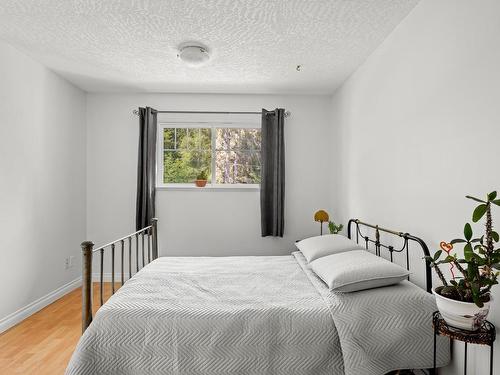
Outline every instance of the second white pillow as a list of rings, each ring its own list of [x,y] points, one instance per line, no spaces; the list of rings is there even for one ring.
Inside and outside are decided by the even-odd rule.
[[[318,236],[307,238],[296,243],[296,247],[300,250],[309,263],[317,259],[332,254],[353,250],[362,249],[362,247],[352,240],[342,235],[324,235],[322,236]]]
[[[328,286],[332,290],[343,292],[351,292],[396,284],[405,279],[410,274],[406,269],[385,259],[375,255],[365,250],[357,250],[330,255],[317,259],[310,264],[312,269]]]

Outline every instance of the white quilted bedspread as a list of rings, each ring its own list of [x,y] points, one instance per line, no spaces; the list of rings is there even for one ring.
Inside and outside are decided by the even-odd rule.
[[[125,374],[240,375],[274,374],[281,375],[378,375],[396,368],[422,368],[432,366],[432,332],[430,315],[435,308],[432,297],[409,283],[363,292],[344,294],[331,293],[309,269],[300,253],[289,256],[244,257],[168,257],[157,259],[129,280],[99,311],[81,339],[66,370],[67,375]],[[439,363],[444,364],[448,359],[448,347],[445,342],[439,349]]]

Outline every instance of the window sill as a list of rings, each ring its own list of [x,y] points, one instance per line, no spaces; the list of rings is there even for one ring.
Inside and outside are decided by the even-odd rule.
[[[232,191],[249,192],[253,192],[260,191],[260,185],[233,185],[229,186],[219,185],[212,185],[208,184],[204,187],[198,187],[193,184],[178,184],[174,185],[165,185],[157,186],[155,190],[168,191]]]

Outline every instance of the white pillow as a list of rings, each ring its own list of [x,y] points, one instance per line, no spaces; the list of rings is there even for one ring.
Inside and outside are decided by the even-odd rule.
[[[317,259],[332,254],[358,249],[362,249],[362,247],[352,240],[342,235],[324,235],[322,236],[311,237],[300,241],[295,244],[296,246],[302,253],[309,263]]]
[[[375,255],[365,250],[355,250],[331,255],[320,258],[314,261],[310,264],[312,269],[328,286],[332,290],[343,292],[351,292],[396,284],[405,279],[410,274],[406,269],[385,259]]]

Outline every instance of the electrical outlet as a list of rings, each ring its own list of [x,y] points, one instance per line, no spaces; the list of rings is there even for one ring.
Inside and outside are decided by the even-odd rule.
[[[70,257],[66,257],[65,260],[64,265],[65,263],[65,269],[68,269],[74,267],[75,263],[75,257],[73,256],[68,256]]]

